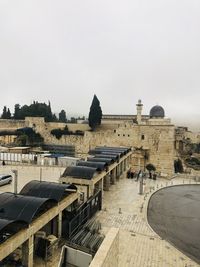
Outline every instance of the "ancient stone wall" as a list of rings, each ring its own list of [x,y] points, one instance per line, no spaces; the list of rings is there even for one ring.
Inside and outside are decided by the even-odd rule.
[[[0,145],[5,145],[11,143],[13,143],[15,140],[17,136],[13,135],[6,135],[4,136],[0,136]]]
[[[69,130],[70,131],[74,132],[78,130],[83,131],[87,131],[90,129],[88,125],[88,124],[69,123],[53,122],[46,122],[45,123],[44,118],[38,117],[27,117],[26,116],[25,121],[26,126],[31,127],[33,127],[36,131],[40,132],[41,135],[44,136],[51,132],[51,130],[61,128],[59,129],[64,129],[65,126],[67,126]]]
[[[9,129],[15,129],[25,127],[25,121],[23,120],[18,120],[4,119],[0,119],[0,130]]]
[[[174,125],[168,124],[169,120],[163,120],[163,123],[154,125],[143,124],[139,125],[128,122],[120,123],[113,126],[113,123],[109,129],[109,124],[102,124],[101,128],[94,132],[88,131],[89,127],[85,124],[67,124],[70,131],[80,130],[84,131],[84,136],[76,135],[65,135],[58,139],[50,133],[52,129],[59,128],[64,128],[65,124],[63,123],[45,123],[43,118],[31,118],[29,117],[22,121],[3,120],[3,126],[22,127],[22,125],[32,127],[42,135],[46,144],[69,145],[74,145],[75,147],[77,156],[83,157],[87,155],[88,151],[100,145],[104,146],[128,146],[140,149],[148,150],[149,157],[146,163],[151,163],[155,165],[157,171],[163,173],[172,174],[174,171],[174,148],[175,134]],[[0,129],[3,127],[0,120]],[[140,164],[144,164],[144,162],[140,161]],[[143,167],[138,165],[138,169]]]
[[[152,126],[146,125],[135,125],[125,124],[125,125],[112,130],[106,130],[94,132],[86,131],[84,136],[76,136],[72,135],[68,136],[64,136],[59,140],[54,137],[49,133],[45,135],[45,143],[64,144],[70,144],[75,146],[78,155],[86,155],[89,149],[92,149],[99,145],[106,146],[129,146],[137,148],[142,148],[149,151],[149,158],[146,163],[150,162],[150,163],[154,164],[158,172],[173,174],[174,150],[174,126],[170,125],[156,125]],[[141,163],[141,165],[145,163]]]
[[[185,131],[185,136],[183,136],[187,139],[188,137],[190,139],[192,143],[200,143],[200,133],[195,133],[188,131],[186,133]]]
[[[174,170],[174,125],[156,125],[152,126],[146,125],[135,125],[125,124],[125,125],[112,130],[106,130],[94,132],[86,131],[83,136],[74,136],[76,135],[64,136],[59,140],[48,133],[45,137],[45,143],[64,144],[70,144],[75,146],[77,154],[82,156],[87,155],[88,150],[92,149],[99,145],[106,146],[129,146],[134,147],[140,149],[140,148],[144,149],[148,151],[149,157],[145,163],[147,164],[148,162],[154,164],[158,172],[172,174]],[[141,160],[139,168],[143,168],[144,161]]]

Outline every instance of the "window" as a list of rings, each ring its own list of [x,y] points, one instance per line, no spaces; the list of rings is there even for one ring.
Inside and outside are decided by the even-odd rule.
[[[120,136],[120,134],[117,135]]]
[[[142,134],[141,139],[144,140],[145,138],[144,134],[143,136]]]
[[[116,133],[116,130],[114,130],[114,133]]]

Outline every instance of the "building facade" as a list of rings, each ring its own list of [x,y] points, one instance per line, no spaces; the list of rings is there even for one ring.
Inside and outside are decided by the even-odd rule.
[[[27,117],[24,121],[0,120],[0,129],[16,129],[20,127],[31,127],[42,135],[46,144],[65,145],[72,145],[75,147],[76,155],[85,158],[89,150],[101,145],[106,146],[125,146],[132,147],[134,151],[132,158],[132,165],[135,170],[145,169],[146,164],[151,163],[156,167],[156,171],[164,175],[170,175],[174,173],[175,137],[175,128],[170,119],[165,117],[165,110],[160,106],[154,106],[150,111],[149,115],[143,115],[142,113],[143,105],[140,99],[136,105],[137,115],[104,115],[102,119],[102,125],[95,131],[90,131],[87,124],[67,124],[69,130],[75,131],[80,130],[84,132],[84,135],[63,135],[59,140],[51,134],[51,130],[55,128],[63,128],[67,125],[64,123],[55,123],[45,122],[43,118],[35,118]]]

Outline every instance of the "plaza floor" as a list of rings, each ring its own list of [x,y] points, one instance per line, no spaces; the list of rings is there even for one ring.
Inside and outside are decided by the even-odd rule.
[[[120,228],[119,249],[120,252],[119,257],[119,267],[167,267],[169,266],[174,267],[195,267],[199,265],[160,237],[152,230],[147,221],[147,206],[150,195],[158,189],[167,186],[174,184],[190,183],[192,180],[180,178],[176,178],[170,181],[167,181],[163,179],[151,180],[148,179],[144,181],[144,194],[139,196],[139,183],[132,179],[128,179],[124,178],[119,180],[116,184],[111,186],[109,192],[104,192],[103,199],[103,208],[95,217],[102,223],[102,229],[105,233],[112,227]]]

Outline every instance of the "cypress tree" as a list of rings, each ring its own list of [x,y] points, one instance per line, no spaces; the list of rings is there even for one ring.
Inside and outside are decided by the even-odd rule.
[[[7,114],[7,119],[10,119],[11,117],[11,113],[9,108],[8,107]]]
[[[1,118],[3,119],[7,119],[7,108],[8,107],[4,106],[3,111]]]
[[[90,109],[89,116],[89,125],[93,131],[97,126],[99,126],[101,123],[102,116],[102,112],[101,108],[100,103],[96,95],[94,95]]]
[[[15,120],[20,119],[21,119],[21,114],[20,113],[21,109],[20,111],[20,105],[19,104],[15,104],[14,109],[14,119],[17,119]]]

